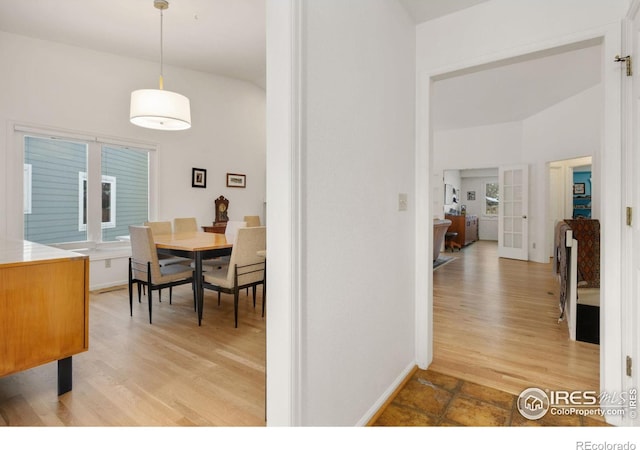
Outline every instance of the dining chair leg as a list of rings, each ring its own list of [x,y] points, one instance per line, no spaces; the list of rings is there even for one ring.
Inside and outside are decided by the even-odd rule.
[[[256,302],[256,285],[254,285],[252,286],[253,300],[253,306],[255,310]]]
[[[266,264],[266,260],[265,260],[263,276],[263,284],[262,282],[263,288],[263,299],[262,312],[262,316],[263,318],[265,313],[266,295],[266,271],[267,273]]]
[[[235,328],[239,327],[238,326],[238,308],[239,292],[237,288],[234,291],[234,310]]]
[[[169,291],[169,299],[171,305],[172,303],[172,286],[170,286]]]
[[[140,282],[137,282],[137,286],[138,296],[139,303],[141,303],[141,293],[142,287]]]
[[[220,306],[221,300],[221,294],[219,290],[218,292],[218,306]]]
[[[192,288],[194,307],[194,311],[198,312],[197,311],[197,303],[196,296],[195,281],[195,277],[192,282]]]
[[[147,282],[149,313],[149,322],[151,325],[152,321],[152,289],[151,270],[151,266],[149,262],[148,265],[147,278],[148,278]]]
[[[129,258],[129,265],[128,286],[129,297],[130,309],[130,316],[132,316],[132,308],[133,288],[132,263],[131,258]]]

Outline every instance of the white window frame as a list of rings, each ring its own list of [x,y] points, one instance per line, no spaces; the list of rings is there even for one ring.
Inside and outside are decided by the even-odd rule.
[[[32,214],[32,164],[24,163],[23,184],[23,214]]]
[[[102,175],[101,187],[102,189],[102,184],[107,183],[111,185],[110,209],[111,215],[109,222],[101,222],[101,229],[116,228],[116,178],[112,176]],[[87,172],[79,172],[79,213],[78,217],[79,231],[86,231],[87,227],[87,224],[83,223],[84,212],[84,182],[87,181]],[[100,204],[101,208],[102,208],[102,204]]]

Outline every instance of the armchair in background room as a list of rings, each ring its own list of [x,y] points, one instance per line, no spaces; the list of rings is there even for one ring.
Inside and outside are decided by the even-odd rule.
[[[436,261],[438,258],[441,250],[444,243],[445,237],[447,230],[452,223],[452,221],[447,219],[433,219],[433,261]]]

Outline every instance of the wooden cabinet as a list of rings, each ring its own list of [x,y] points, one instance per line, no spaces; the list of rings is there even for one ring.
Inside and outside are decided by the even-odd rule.
[[[214,222],[212,225],[208,226],[202,226],[202,228],[204,232],[224,234],[226,230],[226,222],[218,223]]]
[[[457,243],[462,247],[478,240],[478,218],[474,215],[450,215],[448,214],[444,217],[452,222],[452,223],[447,232],[455,232],[459,234],[451,240]]]
[[[0,377],[58,360],[58,394],[71,390],[71,356],[88,349],[89,260],[87,256],[25,241],[5,241],[0,239],[0,340],[2,344],[0,352]]]

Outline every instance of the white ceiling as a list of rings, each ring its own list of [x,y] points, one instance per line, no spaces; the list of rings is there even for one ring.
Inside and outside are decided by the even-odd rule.
[[[164,63],[196,70],[220,74],[252,82],[264,88],[266,59],[265,44],[265,0],[169,0],[169,8],[164,11]],[[0,0],[0,30],[117,54],[159,62],[160,48],[160,11],[154,7],[153,0]]]
[[[579,49],[575,53],[551,56],[470,73],[459,74],[436,83],[434,110],[437,129],[464,127],[519,120],[599,82],[599,51],[593,48]],[[164,12],[164,63],[171,65],[238,78],[265,88],[266,54],[265,0],[170,0],[169,9]],[[160,11],[153,7],[153,0],[0,0],[0,30],[92,49],[159,62],[160,42]],[[488,0],[399,0],[417,24]]]
[[[434,83],[432,102],[432,125],[435,130],[458,129],[523,120],[581,92],[599,84],[601,80],[601,47],[596,39],[587,42],[478,67],[456,73]]]
[[[460,10],[474,6],[477,4],[486,2],[489,0],[398,0],[411,15],[416,23],[420,23],[453,13]]]

